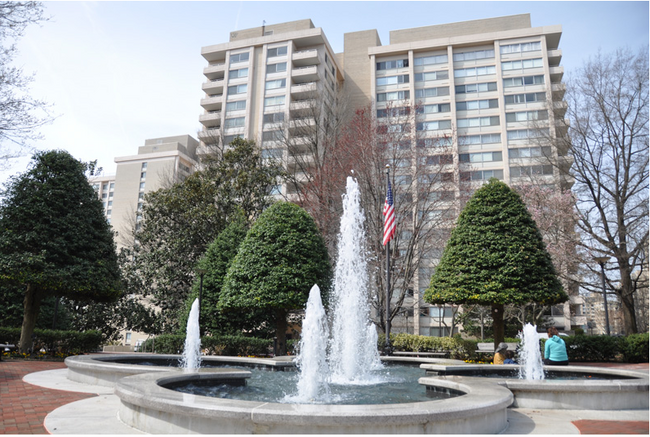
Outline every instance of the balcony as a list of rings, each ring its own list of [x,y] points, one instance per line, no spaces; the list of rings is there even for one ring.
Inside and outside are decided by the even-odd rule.
[[[553,112],[556,119],[560,119],[564,117],[568,108],[568,105],[566,101],[553,101]]]
[[[566,90],[566,85],[563,83],[553,83],[552,86],[552,96],[553,100],[563,100]]]
[[[198,132],[198,136],[199,140],[203,141],[208,144],[212,144],[216,142],[215,140],[221,137],[221,129],[217,128],[210,128]]]
[[[210,80],[214,79],[223,78],[225,73],[226,66],[225,62],[223,63],[214,64],[204,68],[203,73]]]
[[[314,111],[314,107],[316,103],[314,99],[306,99],[302,100],[293,100],[290,104],[290,117],[294,119],[298,119],[306,117],[312,115]]]
[[[299,100],[303,100],[315,96],[318,89],[318,84],[315,82],[305,82],[307,83],[302,83],[291,86],[291,95],[292,99]]]
[[[222,77],[221,79],[217,79],[211,80],[202,84],[202,89],[206,94],[211,95],[218,94],[222,94],[225,81]]]
[[[549,70],[551,81],[553,83],[557,83],[561,82],[564,72],[564,68],[561,66],[557,66],[553,67],[550,67]]]
[[[202,99],[200,103],[203,108],[207,111],[211,111],[220,110],[222,106],[223,102],[223,94],[218,94]]]
[[[555,50],[548,50],[547,54],[548,56],[549,66],[554,67],[559,66],[562,56],[562,52],[559,48]]]
[[[319,80],[318,71],[318,67],[314,65],[312,66],[308,66],[297,68],[292,69],[292,79],[293,83],[297,84],[310,82],[314,82]]]
[[[317,49],[309,49],[305,50],[293,52],[292,57],[292,62],[295,67],[303,67],[307,66],[318,65],[320,62]]]
[[[199,121],[203,126],[208,128],[213,127],[219,127],[221,124],[221,111],[211,111],[210,113],[199,115]]]

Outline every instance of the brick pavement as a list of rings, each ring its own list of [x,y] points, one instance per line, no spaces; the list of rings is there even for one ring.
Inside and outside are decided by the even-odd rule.
[[[48,434],[43,425],[46,415],[55,409],[71,402],[96,396],[91,394],[62,391],[44,388],[23,382],[22,378],[28,373],[65,368],[65,363],[59,362],[10,360],[2,360],[0,364],[0,434]]]

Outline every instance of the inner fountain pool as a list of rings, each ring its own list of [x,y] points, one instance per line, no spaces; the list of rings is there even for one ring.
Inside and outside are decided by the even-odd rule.
[[[418,367],[399,365],[390,365],[372,372],[365,383],[352,385],[330,384],[330,392],[327,399],[315,399],[308,402],[315,404],[356,405],[389,404],[432,401],[438,399],[445,399],[462,395],[463,392],[443,387],[425,387],[417,382],[419,378],[425,376],[423,370]],[[211,382],[191,381],[175,382],[164,387],[180,392],[225,399],[231,399],[281,403],[304,403],[304,400],[296,396],[299,372],[273,372],[259,369],[241,368],[252,372],[244,387],[225,383],[216,385]]]

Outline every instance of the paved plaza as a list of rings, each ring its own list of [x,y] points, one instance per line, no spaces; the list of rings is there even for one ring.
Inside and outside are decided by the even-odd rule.
[[[60,362],[9,360],[0,362],[0,434],[143,434],[119,421],[117,414],[119,399],[113,394],[111,388],[81,384],[70,381],[66,378],[66,365]],[[511,408],[508,412],[509,427],[504,434],[649,434],[648,410],[607,411],[575,410],[547,410]],[[648,372],[648,363],[636,364],[602,363],[578,363],[582,366],[617,367]]]

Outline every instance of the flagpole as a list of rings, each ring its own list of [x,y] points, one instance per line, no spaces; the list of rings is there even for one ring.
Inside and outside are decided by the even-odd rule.
[[[385,318],[385,355],[391,355],[390,334],[391,323],[390,322],[390,239],[386,244],[386,309]],[[387,163],[386,168],[387,187],[389,186],[390,180],[390,165]]]

